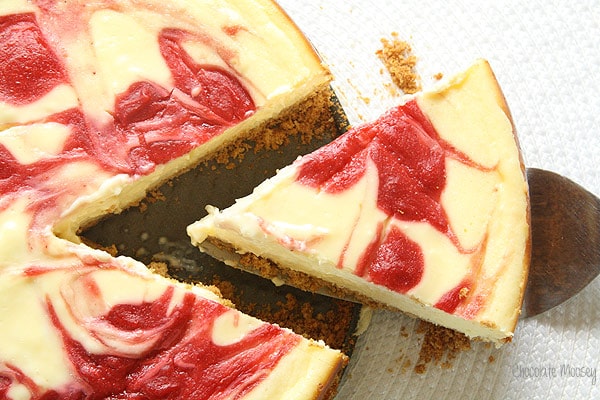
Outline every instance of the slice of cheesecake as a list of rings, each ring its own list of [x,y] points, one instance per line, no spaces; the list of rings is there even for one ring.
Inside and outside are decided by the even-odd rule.
[[[254,192],[223,211],[209,207],[209,215],[189,227],[188,231],[195,245],[233,265],[259,273],[278,282],[284,282],[311,290],[326,290],[337,295],[350,296],[368,305],[400,310],[420,318],[464,333],[470,337],[501,343],[511,339],[518,318],[527,277],[530,245],[528,190],[519,148],[510,114],[501,90],[488,63],[481,60],[434,90],[418,94],[374,121],[351,129],[331,143],[297,160],[257,187]]]

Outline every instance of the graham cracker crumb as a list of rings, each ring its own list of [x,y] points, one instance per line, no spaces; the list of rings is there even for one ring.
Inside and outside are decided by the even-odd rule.
[[[424,374],[426,372],[426,368],[425,364],[417,364],[414,368],[415,373],[420,374]]]
[[[387,90],[390,95],[395,97],[396,95],[397,97],[400,93],[400,91],[398,87],[393,83],[384,83],[384,86]]]
[[[139,202],[138,206],[138,210],[143,214],[148,208],[148,204],[153,204],[160,201],[167,201],[166,196],[161,192],[159,188],[156,188],[149,191],[146,196],[143,200]]]
[[[148,269],[152,272],[158,275],[169,278],[168,268],[167,264],[163,262],[159,262],[153,261],[155,262],[151,262],[148,266]]]
[[[402,326],[400,330],[400,334],[403,338],[407,338],[409,337],[409,333],[406,331],[406,327],[404,326],[403,327]]]
[[[408,372],[410,368],[411,364],[411,361],[408,359],[406,359],[403,363],[401,369],[401,373],[404,374]]]
[[[421,374],[425,373],[429,364],[439,365],[443,369],[452,369],[452,362],[460,352],[471,349],[471,344],[469,338],[463,334],[447,328],[423,321],[421,321],[417,329],[417,333],[424,333],[424,338],[421,347],[418,360],[414,370],[416,373]]]
[[[412,53],[412,47],[406,42],[398,39],[398,33],[393,31],[391,40],[382,37],[381,41],[383,48],[376,51],[376,54],[383,63],[391,77],[394,84],[404,92],[410,94],[415,93],[421,89],[420,78],[415,68],[417,59]]]

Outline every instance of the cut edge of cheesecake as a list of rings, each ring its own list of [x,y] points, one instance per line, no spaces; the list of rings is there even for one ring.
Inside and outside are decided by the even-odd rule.
[[[252,218],[243,215],[251,204],[262,196],[267,196],[280,180],[293,179],[294,164],[280,170],[277,176],[258,186],[253,193],[239,200],[233,206],[221,211],[213,207],[207,207],[209,215],[187,228],[195,246],[228,264],[270,278],[277,284],[286,283],[306,290],[331,294],[336,297],[349,298],[373,307],[399,310],[416,317],[463,333],[473,339],[493,342],[499,345],[511,340],[519,317],[528,271],[530,252],[529,199],[524,165],[512,118],[503,94],[489,63],[481,59],[464,71],[441,83],[432,90],[407,97],[415,99],[436,128],[445,123],[444,108],[465,99],[491,105],[500,110],[497,116],[501,119],[505,131],[510,129],[510,140],[513,140],[508,169],[500,172],[509,174],[510,180],[502,189],[505,197],[502,201],[515,202],[516,213],[501,216],[505,219],[497,228],[510,241],[512,262],[504,273],[498,273],[497,283],[487,296],[494,305],[494,309],[486,310],[475,318],[467,319],[450,314],[423,302],[413,296],[400,294],[383,286],[368,283],[363,279],[337,267],[335,263],[288,249],[268,239],[266,234],[248,223]],[[477,152],[476,143],[470,148],[468,142],[466,152],[476,158]],[[502,248],[504,243],[495,243],[494,249]],[[478,112],[485,110],[478,106]]]
[[[329,72],[323,68],[323,73],[310,84],[306,83],[294,98],[285,99],[285,95],[279,96],[275,99],[283,105],[279,113],[268,109],[258,109],[254,116],[228,129],[208,142],[184,155],[174,159],[165,164],[159,164],[151,174],[132,177],[126,174],[117,175],[104,182],[99,190],[91,194],[77,198],[62,214],[52,228],[53,233],[57,236],[75,243],[81,243],[80,233],[108,215],[118,214],[145,199],[151,191],[191,169],[203,162],[212,160],[218,155],[241,146],[240,143],[259,142],[263,140],[261,136],[271,124],[277,124],[282,117],[290,116],[310,105],[315,101],[325,107],[332,95]]]
[[[277,123],[284,117],[293,116],[314,103],[319,107],[329,109],[333,93],[331,87],[333,76],[312,45],[296,24],[279,4],[270,0],[254,0],[259,5],[257,10],[246,10],[260,15],[261,19],[268,15],[270,23],[287,35],[288,45],[302,53],[303,68],[292,87],[282,87],[271,93],[253,115],[228,129],[187,153],[164,164],[158,164],[151,174],[130,177],[126,174],[117,175],[105,182],[100,190],[90,195],[78,198],[61,216],[52,228],[55,235],[80,244],[78,233],[109,214],[117,214],[143,200],[149,192],[170,180],[193,168],[199,164],[240,145],[240,142],[254,142],[264,146],[264,141],[269,139],[262,137],[269,126]]]

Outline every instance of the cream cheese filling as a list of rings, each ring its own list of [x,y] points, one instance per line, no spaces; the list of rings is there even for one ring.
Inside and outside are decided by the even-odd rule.
[[[110,94],[106,99],[113,99],[120,93],[127,91],[131,84],[138,81],[150,81],[168,87],[172,85],[171,78],[171,73],[161,53],[157,39],[160,32],[156,28],[152,30],[128,14],[107,9],[95,11],[89,21],[91,36],[96,57],[101,76],[105,77],[106,93]],[[147,18],[157,18],[155,14]]]
[[[73,108],[79,105],[76,93],[71,86],[61,83],[40,99],[30,104],[24,105],[14,105],[0,101],[0,129],[17,124],[24,124],[38,121],[49,115],[53,114]]]
[[[20,164],[28,165],[49,157],[58,155],[63,149],[64,143],[71,134],[71,130],[67,126],[57,123],[49,122],[26,125],[19,125],[0,131],[0,144],[4,145]]]

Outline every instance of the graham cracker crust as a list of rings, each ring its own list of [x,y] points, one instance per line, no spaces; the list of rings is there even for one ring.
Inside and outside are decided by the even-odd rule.
[[[336,108],[333,102],[334,94],[330,86],[326,86],[312,94],[296,105],[284,111],[274,120],[268,121],[250,130],[242,137],[234,141],[203,162],[215,161],[219,164],[225,164],[229,168],[233,168],[243,160],[245,155],[252,150],[255,154],[261,151],[276,151],[290,143],[290,137],[299,137],[301,143],[307,144],[316,139],[320,140],[338,130],[333,112]]]

